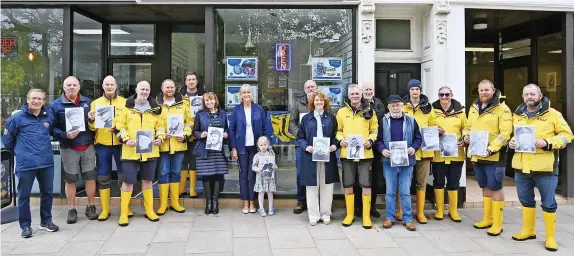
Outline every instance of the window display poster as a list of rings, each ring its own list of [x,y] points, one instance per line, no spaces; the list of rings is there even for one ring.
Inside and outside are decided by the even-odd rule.
[[[342,80],[342,58],[330,57],[314,57],[312,60],[311,72],[312,76],[312,80],[319,81],[329,81]]]
[[[341,87],[339,86],[319,86],[319,91],[320,91],[328,97],[330,101],[330,106],[342,106],[343,102],[343,91]]]
[[[241,104],[241,96],[240,91],[241,85],[227,85],[226,88],[225,102],[226,108],[232,108],[237,105]],[[258,89],[257,85],[251,85],[252,91],[252,98],[254,103],[258,103]]]
[[[257,81],[258,77],[258,57],[226,57],[226,80],[231,81],[229,80],[252,81]]]

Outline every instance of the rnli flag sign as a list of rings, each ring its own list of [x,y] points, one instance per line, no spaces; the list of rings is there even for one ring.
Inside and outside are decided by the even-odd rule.
[[[279,72],[283,72],[290,71],[291,69],[291,45],[288,43],[276,43],[275,46],[275,71]]]

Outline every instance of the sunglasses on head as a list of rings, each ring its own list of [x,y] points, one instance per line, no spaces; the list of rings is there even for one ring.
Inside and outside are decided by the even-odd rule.
[[[439,97],[450,97],[451,95],[451,93],[439,93],[439,95],[438,93]]]

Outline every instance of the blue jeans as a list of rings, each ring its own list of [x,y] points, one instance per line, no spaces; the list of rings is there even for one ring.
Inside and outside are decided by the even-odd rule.
[[[306,187],[304,186],[300,186],[300,176],[302,160],[304,151],[301,147],[297,147],[296,152],[296,169],[297,177],[296,175],[297,193],[297,197],[298,203],[300,203],[304,204],[306,201]]]
[[[474,167],[474,171],[477,182],[480,188],[485,188],[485,186],[488,190],[495,191],[500,191],[503,187],[503,183],[505,175],[505,167],[495,162],[491,163],[478,162],[480,163],[475,163]]]
[[[173,155],[168,152],[161,152],[160,155],[160,173],[158,179],[159,184],[178,183],[180,180],[180,173],[182,166],[183,159],[185,154],[184,152],[175,152]]]
[[[535,208],[536,206],[534,187],[538,188],[541,198],[541,206],[543,211],[551,213],[556,212],[557,207],[557,203],[555,199],[555,192],[557,188],[558,180],[558,176],[551,174],[546,175],[542,174],[524,174],[519,171],[515,171],[515,182],[519,199],[523,207]]]
[[[240,183],[240,194],[241,200],[245,200],[254,201],[255,199],[254,184],[255,186],[255,173],[252,169],[253,159],[257,151],[255,146],[246,147],[246,154],[239,154],[239,159],[240,171],[239,175]]]
[[[395,216],[396,210],[396,196],[397,186],[398,184],[403,215],[403,222],[406,223],[412,222],[412,216],[411,197],[410,190],[413,173],[413,166],[403,167],[391,167],[389,162],[383,162],[383,173],[386,185],[386,218],[394,222],[396,220]]]
[[[41,224],[47,224],[52,222],[52,217],[51,210],[52,210],[53,194],[54,166],[45,168],[27,171],[16,172],[16,176],[18,177],[18,200],[19,220],[19,224],[22,230],[23,229],[31,226],[30,197],[31,192],[35,179],[37,179],[40,191],[41,200],[40,205]]]
[[[121,145],[113,146],[108,146],[97,144],[95,144],[96,160],[96,172],[97,172],[99,188],[102,189],[106,189],[110,188],[110,177],[112,170],[112,157],[115,161],[117,170],[118,178],[119,180],[123,181],[122,172],[121,155],[122,147]]]

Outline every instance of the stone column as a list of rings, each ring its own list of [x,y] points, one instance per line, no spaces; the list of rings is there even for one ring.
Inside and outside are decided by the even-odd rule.
[[[447,38],[448,20],[448,15],[451,11],[449,1],[435,1],[431,11],[432,18],[430,19],[432,27],[434,28],[434,38],[430,38],[435,42],[431,42],[432,48],[433,64],[432,85],[426,87],[424,93],[429,96],[431,101],[433,101],[437,99],[436,95],[439,88],[448,84],[448,42]]]
[[[358,23],[357,62],[357,78],[354,79],[360,83],[369,81],[374,82],[374,71],[375,67],[374,63],[375,55],[375,12],[374,0],[361,0],[361,5],[360,3],[357,25]]]

